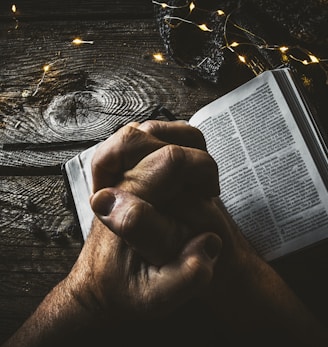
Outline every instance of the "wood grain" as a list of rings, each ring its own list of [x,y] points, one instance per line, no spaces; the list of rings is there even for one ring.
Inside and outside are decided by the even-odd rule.
[[[163,63],[156,63],[152,57],[153,52],[164,52],[153,20],[136,21],[52,22],[24,23],[21,28],[13,33],[7,33],[7,39],[0,41],[0,47],[5,59],[0,68],[0,114],[1,120],[0,139],[2,143],[33,142],[46,142],[105,138],[119,126],[133,120],[141,121],[147,119],[158,105],[162,105],[181,118],[185,119],[191,116],[197,109],[223,93],[221,88],[200,80],[168,59]],[[77,153],[71,151],[9,153],[2,150],[0,160],[3,165],[49,166],[63,162]],[[94,41],[94,45],[86,44],[74,47],[71,42],[75,36]],[[47,64],[51,65],[42,83],[37,87],[43,75],[42,67]]]
[[[176,114],[177,119],[187,119],[202,106],[235,87],[249,78],[249,74],[235,64],[232,74],[222,75],[222,79],[216,85],[202,80],[190,71],[178,65],[167,57],[160,63],[153,60],[153,53],[164,52],[164,48],[153,13],[153,6],[150,0],[56,0],[35,0],[13,1],[3,0],[0,5],[0,144],[29,142],[34,143],[101,139],[108,136],[120,125],[133,120],[141,121],[148,118],[159,104]],[[74,219],[73,210],[68,201],[64,182],[58,166],[82,150],[69,148],[57,150],[40,150],[0,151],[0,343],[16,330],[37,306],[49,290],[67,274],[77,258],[83,243]],[[327,304],[326,294],[328,287],[322,275],[328,271],[327,248],[323,247],[319,252],[278,262],[274,265],[298,293],[324,321]],[[77,36],[94,44],[73,45],[72,40]],[[14,2],[18,8],[14,15],[10,8]],[[44,74],[44,65],[50,65],[49,71]],[[325,95],[318,95],[318,99],[323,99]]]
[[[14,331],[27,317],[35,308],[50,289],[62,279],[69,272],[77,257],[82,246],[81,237],[76,226],[72,211],[66,199],[66,190],[62,176],[18,176],[16,177],[0,177],[0,276],[1,280],[0,293],[0,341]]]
[[[44,0],[40,1],[36,0],[12,1],[5,0],[0,2],[0,19],[11,21],[13,16],[11,8],[13,3],[16,3],[17,11],[15,16],[19,21],[47,19],[56,20],[66,18],[79,18],[77,19],[93,18],[97,19],[102,18],[140,18],[151,17],[153,12],[153,7],[150,0],[126,0],[122,1],[110,0],[96,0],[92,1],[86,0],[60,0],[56,1]]]

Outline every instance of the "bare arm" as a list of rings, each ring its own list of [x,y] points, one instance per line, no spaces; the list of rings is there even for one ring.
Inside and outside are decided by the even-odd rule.
[[[94,219],[92,230],[71,273],[49,293],[31,316],[11,338],[2,347],[13,347],[88,346],[99,343],[98,334],[107,338],[105,346],[118,346],[122,337],[116,334],[117,327],[125,328],[137,321],[163,317],[196,295],[209,285],[213,274],[214,265],[218,259],[221,245],[220,239],[214,234],[209,233],[200,235],[189,242],[173,260],[161,267],[153,266],[142,259],[118,237],[100,223],[98,219]],[[212,245],[208,253],[208,240],[216,246],[214,250]]]

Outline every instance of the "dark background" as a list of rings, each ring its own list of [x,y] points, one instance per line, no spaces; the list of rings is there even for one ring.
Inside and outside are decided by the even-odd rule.
[[[179,119],[187,119],[201,107],[255,75],[248,68],[236,60],[236,56],[227,51],[220,55],[214,43],[222,37],[222,24],[207,18],[216,28],[215,39],[207,34],[203,36],[188,25],[175,31],[164,26],[162,12],[148,0],[104,1],[49,1],[25,0],[15,2],[18,10],[14,15],[11,10],[12,2],[2,1],[0,5],[0,142],[6,144],[98,140],[108,136],[120,125],[133,120],[143,121],[153,115],[155,110],[162,106],[169,110]],[[81,250],[82,242],[60,170],[60,164],[84,149],[67,144],[64,148],[24,150],[0,150],[0,343],[12,334],[33,311],[51,288],[66,276]],[[203,1],[202,6],[233,11],[235,22],[273,43],[303,46],[321,58],[327,58],[327,1],[278,1],[219,2]],[[273,265],[324,324],[327,324],[327,275],[328,265],[327,244],[280,260]],[[325,136],[327,131],[327,88],[325,71],[318,65],[305,66],[288,60],[285,65],[293,68],[317,112],[316,116],[322,127]],[[186,313],[178,312],[170,325],[176,329],[183,320],[190,329],[180,330],[187,335],[203,319],[201,310]],[[242,53],[256,57],[269,68],[281,65],[281,60],[265,51],[250,48]],[[193,61],[207,56],[218,58],[207,69],[192,68]],[[77,37],[95,42],[76,46],[70,42]],[[154,62],[153,53],[162,52],[165,58],[163,62]],[[42,82],[43,65],[51,65]],[[242,38],[256,44],[253,37],[247,36]],[[203,14],[195,13],[193,18],[196,22]],[[322,67],[327,68],[327,63],[322,61]],[[207,329],[213,329],[208,322]]]

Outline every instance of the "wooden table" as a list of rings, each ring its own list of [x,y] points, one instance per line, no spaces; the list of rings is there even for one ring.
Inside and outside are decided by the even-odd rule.
[[[43,1],[32,0],[16,2],[16,12],[12,13],[12,1],[1,1],[0,10],[0,138],[1,144],[37,143],[50,142],[55,144],[53,148],[18,149],[13,146],[0,151],[0,343],[12,334],[37,306],[49,290],[69,272],[81,249],[83,243],[75,222],[59,166],[87,146],[74,147],[67,142],[64,147],[59,144],[68,141],[95,140],[104,138],[113,132],[116,126],[132,120],[145,120],[161,105],[175,114],[178,119],[188,119],[197,109],[221,95],[240,81],[249,77],[248,73],[241,73],[240,80],[234,79],[214,84],[201,79],[189,70],[177,64],[166,55],[154,18],[153,7],[150,0],[103,1],[99,0]],[[323,245],[314,252],[298,255],[275,264],[278,270],[321,319],[327,324],[325,312],[328,308],[327,281],[328,259],[327,246]],[[154,60],[153,53],[163,52],[165,60],[161,62]],[[76,45],[71,41],[78,37],[88,42]]]

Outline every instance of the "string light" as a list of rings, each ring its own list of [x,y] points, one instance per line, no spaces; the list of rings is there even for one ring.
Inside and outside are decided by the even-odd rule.
[[[197,25],[202,31],[206,31],[211,32],[214,30],[208,28],[206,24],[200,24],[202,25]]]
[[[246,59],[245,56],[239,55],[238,56],[239,60],[243,63],[246,63]]]
[[[47,65],[43,66],[43,70],[45,74],[46,73],[49,71],[50,67],[50,65]]]
[[[153,4],[161,6],[163,9],[167,8],[176,9],[180,9],[185,8],[189,6],[190,9],[191,4],[186,3],[185,5],[180,6],[176,6],[170,5],[166,3],[155,1],[153,0],[152,2]]]
[[[15,22],[16,23],[14,28],[15,30],[18,29],[19,25],[18,19],[16,18],[17,8],[15,4],[14,3],[11,7],[11,10],[13,14],[13,19]]]
[[[165,17],[164,15],[164,19],[171,27],[175,28],[182,22],[190,24],[197,26],[200,30],[210,32],[214,31],[212,29],[208,28],[206,24],[198,24],[192,21],[179,17],[174,16],[170,16],[166,15]],[[177,20],[178,22],[178,24],[177,25],[173,25],[172,23],[172,20]]]
[[[309,54],[309,57],[312,63],[319,63],[320,61],[317,57],[311,54]]]
[[[94,41],[86,41],[79,38],[76,38],[71,42],[76,45],[85,44],[92,44],[90,45],[94,44]]]
[[[287,52],[289,48],[285,46],[281,46],[280,48],[279,46],[279,50],[283,53]]]
[[[162,2],[152,1],[155,4],[159,5],[164,9],[168,7],[174,9],[189,7],[189,14],[196,9],[207,12],[216,14],[219,16],[225,16],[223,35],[225,41],[225,45],[219,49],[228,49],[237,55],[238,59],[249,67],[254,71],[258,71],[260,72],[264,71],[264,67],[259,65],[254,60],[248,61],[244,55],[241,55],[236,52],[234,48],[244,45],[252,46],[262,50],[274,50],[281,53],[281,60],[287,63],[290,59],[305,65],[318,64],[325,74],[327,79],[326,83],[328,84],[328,72],[324,67],[322,63],[327,61],[327,59],[323,59],[318,57],[308,50],[304,48],[297,46],[290,47],[282,45],[269,45],[264,38],[263,38],[233,22],[230,17],[231,14],[227,14],[221,9],[215,10],[214,12],[198,8],[193,1],[182,6],[172,6]],[[228,28],[228,23],[238,30],[257,39],[262,44],[258,44],[249,42],[235,42],[237,41],[230,42],[227,36]],[[200,24],[185,18],[165,15],[164,18],[165,22],[173,28],[178,27],[181,23],[185,23],[193,25],[199,28],[200,30],[208,32],[213,32],[213,29],[209,28],[206,24]],[[291,52],[295,52],[297,51],[306,56],[306,59],[297,57]],[[197,66],[198,67],[208,60],[208,58],[204,58]],[[172,21],[176,21],[176,24],[172,24]]]
[[[239,45],[239,43],[237,42],[232,42],[230,45],[230,47],[238,47]]]
[[[49,71],[52,65],[53,66],[58,60],[54,61],[54,62],[44,65],[42,69],[43,71],[42,77],[41,78],[38,84],[37,85],[35,90],[33,94],[31,95],[34,96],[38,93],[38,91],[41,85],[44,81],[46,75]]]
[[[154,53],[153,55],[153,59],[157,62],[163,62],[165,60],[163,54],[161,53]]]
[[[292,47],[276,45],[270,45],[261,37],[233,22],[230,18],[231,14],[227,14],[221,9],[216,10],[213,12],[198,8],[193,1],[180,6],[175,6],[153,0],[152,3],[159,6],[163,9],[169,8],[172,9],[176,9],[189,8],[189,16],[193,11],[197,9],[225,17],[225,21],[223,33],[225,44],[221,49],[228,49],[237,55],[239,61],[247,66],[256,74],[264,71],[264,66],[259,62],[252,59],[247,59],[247,57],[236,52],[235,48],[244,45],[256,46],[258,49],[273,50],[280,52],[282,57],[282,60],[286,62],[291,59],[305,65],[318,64],[326,74],[328,85],[328,73],[321,63],[328,61],[328,60],[319,58],[311,52],[299,46]],[[247,42],[230,41],[227,36],[227,29],[228,23],[240,31],[249,35],[255,38],[262,43],[258,44]],[[185,23],[193,25],[202,31],[207,32],[213,32],[213,29],[209,28],[206,24],[200,24],[185,18],[165,15],[164,19],[167,24],[174,28],[178,26],[181,23]],[[42,67],[42,75],[32,96],[36,95],[45,79],[46,75],[57,61],[47,64]],[[71,43],[75,45],[88,44],[93,45],[94,41],[87,41],[80,38],[75,38]],[[165,61],[165,59],[162,53],[155,53],[152,55],[154,61],[159,63]],[[12,3],[11,10],[16,24],[15,29],[17,29],[19,24],[17,18],[15,17],[17,12],[17,6]],[[298,51],[304,54],[307,58],[300,59],[292,53]],[[210,57],[206,57],[196,66],[199,67],[207,61],[212,59]],[[30,96],[30,91],[23,91],[22,96],[26,97]],[[172,24],[172,21],[176,21],[178,24]]]

